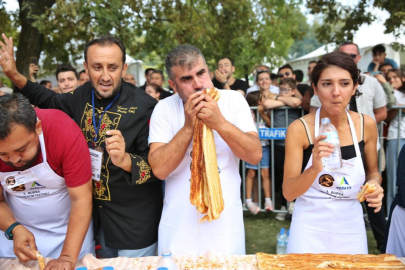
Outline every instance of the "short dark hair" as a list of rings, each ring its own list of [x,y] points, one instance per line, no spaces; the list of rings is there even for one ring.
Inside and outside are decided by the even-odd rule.
[[[296,81],[298,82],[302,82],[303,80],[304,75],[302,70],[296,69],[298,70],[294,70],[293,73],[294,73],[296,77]]]
[[[234,62],[232,58],[228,57],[224,57],[220,58],[217,62],[217,65],[219,61],[224,59],[228,59],[231,63],[232,66],[234,66]]]
[[[165,78],[164,77],[163,71],[161,70],[153,70],[151,74],[155,74],[153,73],[160,74],[162,77],[163,82]]]
[[[392,70],[393,68],[392,64],[388,63],[383,63],[385,64],[380,65],[378,69],[380,72],[382,68],[382,67],[389,66],[390,66]]]
[[[357,66],[357,65],[349,55],[345,53],[337,51],[335,52],[329,53],[325,55],[318,61],[311,74],[311,81],[317,88],[317,84],[322,74],[325,69],[331,66],[335,66],[345,70],[349,73],[353,81],[354,86],[358,83],[361,85],[365,79],[359,74],[361,73]]]
[[[297,88],[297,85],[296,80],[292,79],[294,78],[288,77],[283,79],[282,79],[279,84],[280,85],[286,85],[291,86],[289,87],[293,90]]]
[[[386,51],[386,49],[384,45],[383,44],[379,44],[377,45],[372,48],[372,54],[375,55],[378,53],[385,53]]]
[[[315,63],[316,65],[317,61],[315,60],[313,60],[309,62],[308,65],[311,64]]]
[[[271,80],[277,80],[279,77],[277,74],[271,73],[270,76]]]
[[[13,124],[18,124],[23,126],[30,132],[35,132],[36,128],[37,117],[34,109],[31,105],[27,98],[25,98],[22,94],[16,93],[11,94],[5,94],[2,96],[0,96],[0,140],[6,139],[11,133]]]
[[[347,45],[355,45],[357,49],[357,54],[360,55],[360,51],[359,46],[355,43],[354,43],[351,41],[346,41],[342,42],[340,45],[339,43],[338,49],[339,51],[341,47]]]
[[[103,35],[99,37],[92,40],[85,45],[84,56],[85,61],[87,64],[87,54],[89,47],[96,44],[102,47],[107,46],[113,45],[113,44],[117,45],[120,49],[122,53],[122,59],[123,65],[125,64],[126,60],[126,56],[125,47],[122,41],[118,38],[114,36],[108,35]]]
[[[73,67],[69,64],[61,64],[57,67],[56,71],[55,76],[56,74],[56,78],[58,81],[58,75],[59,73],[71,71],[74,72],[76,78],[79,79],[79,76],[75,68]]]
[[[51,83],[51,81],[47,80],[41,80],[40,83],[40,85],[44,86],[49,83]]]
[[[146,76],[148,75],[150,71],[154,71],[156,69],[152,68],[147,68],[144,73],[145,73],[145,77]]]
[[[261,92],[259,91],[253,91],[247,94],[249,95],[246,96],[246,100],[248,104],[250,107],[255,106],[259,105],[258,104],[258,100],[259,100],[261,96]]]
[[[176,47],[169,52],[166,57],[165,61],[165,65],[167,73],[170,79],[174,80],[172,70],[173,66],[179,66],[183,67],[187,65],[191,69],[197,60],[201,57],[206,65],[205,59],[202,53],[197,47],[187,44],[184,45],[181,45]]]
[[[277,74],[278,72],[279,74],[282,69],[286,69],[287,68],[291,70],[291,72],[295,72],[294,71],[290,64],[286,64],[280,67],[279,68]]]
[[[86,73],[86,71],[85,70],[81,70],[79,73],[79,78],[82,73]]]

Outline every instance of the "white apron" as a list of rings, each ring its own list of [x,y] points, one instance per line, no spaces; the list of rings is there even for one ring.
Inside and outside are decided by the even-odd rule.
[[[22,191],[14,191],[6,186],[6,179],[10,176],[15,175],[22,172],[16,172],[0,173],[0,181],[4,191],[5,199],[12,211],[16,220],[22,223],[34,235],[37,248],[45,257],[58,258],[62,250],[67,230],[67,226],[69,218],[71,203],[65,180],[54,172],[47,162],[46,151],[43,134],[39,135],[43,163],[37,165],[28,169],[23,172],[32,171],[39,180],[25,183]],[[0,257],[16,257],[13,251],[13,241],[6,239],[4,232],[0,231]],[[91,222],[84,241],[79,258],[89,253],[94,253],[93,227]]]
[[[287,248],[287,253],[324,253],[347,254],[368,254],[366,234],[362,208],[356,196],[365,180],[365,174],[363,164],[355,130],[352,120],[348,112],[346,112],[348,117],[352,137],[356,153],[356,157],[349,160],[343,160],[343,166],[339,172],[334,172],[323,170],[319,173],[311,186],[305,194],[297,198],[294,209],[290,231],[289,242]],[[320,108],[316,111],[315,126],[315,137],[318,137]],[[305,169],[308,169],[312,164],[312,154],[311,156]]]
[[[174,255],[202,255],[209,251],[218,254],[245,254],[245,240],[243,218],[243,211],[240,196],[240,191],[241,181],[239,173],[239,159],[236,158],[229,147],[216,131],[214,131],[214,137],[219,168],[221,185],[224,201],[224,210],[221,214],[219,219],[211,222],[206,221],[200,224],[199,220],[204,216],[197,211],[195,206],[190,203],[190,183],[191,171],[190,172],[191,161],[192,141],[190,144],[183,159],[179,165],[169,176],[166,181],[164,204],[162,215],[159,227],[159,233],[158,242],[159,254],[166,249],[170,249]],[[183,119],[179,120],[179,125],[184,124],[184,110],[182,102],[180,98],[180,115]],[[182,127],[176,127],[175,130],[179,129]],[[220,106],[221,98],[218,104]]]

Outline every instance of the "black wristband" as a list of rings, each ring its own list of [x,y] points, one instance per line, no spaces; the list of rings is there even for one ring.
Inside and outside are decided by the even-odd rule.
[[[225,83],[221,83],[221,87],[223,90],[223,88],[227,83],[227,81],[223,82]]]
[[[5,235],[8,240],[13,240],[13,236],[12,231],[16,226],[21,225],[23,225],[19,222],[16,222],[12,224],[12,226],[11,224],[7,230],[6,229]]]
[[[276,100],[278,100],[279,96],[278,94],[275,99]]]

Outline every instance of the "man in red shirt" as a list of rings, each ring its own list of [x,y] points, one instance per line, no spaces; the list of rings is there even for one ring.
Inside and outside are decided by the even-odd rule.
[[[4,94],[0,99],[0,229],[5,233],[0,235],[0,257],[17,257],[24,262],[37,259],[34,251],[38,250],[46,257],[58,258],[49,262],[47,269],[74,269],[78,258],[88,253],[94,253],[93,230],[89,227],[92,211],[92,175],[89,151],[83,135],[79,127],[64,113],[58,110],[50,110],[33,109],[28,100],[20,94]]]

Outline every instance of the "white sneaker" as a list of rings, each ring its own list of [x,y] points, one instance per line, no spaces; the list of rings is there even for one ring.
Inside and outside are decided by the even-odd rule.
[[[277,216],[276,214],[275,219],[281,221],[285,221],[286,219],[287,213],[285,212],[286,213],[279,212],[281,213],[277,213]],[[285,211],[288,209],[284,206],[281,206],[281,209],[279,210]]]
[[[293,210],[295,205],[295,202],[290,202],[288,208],[288,213],[292,215],[293,214]]]

